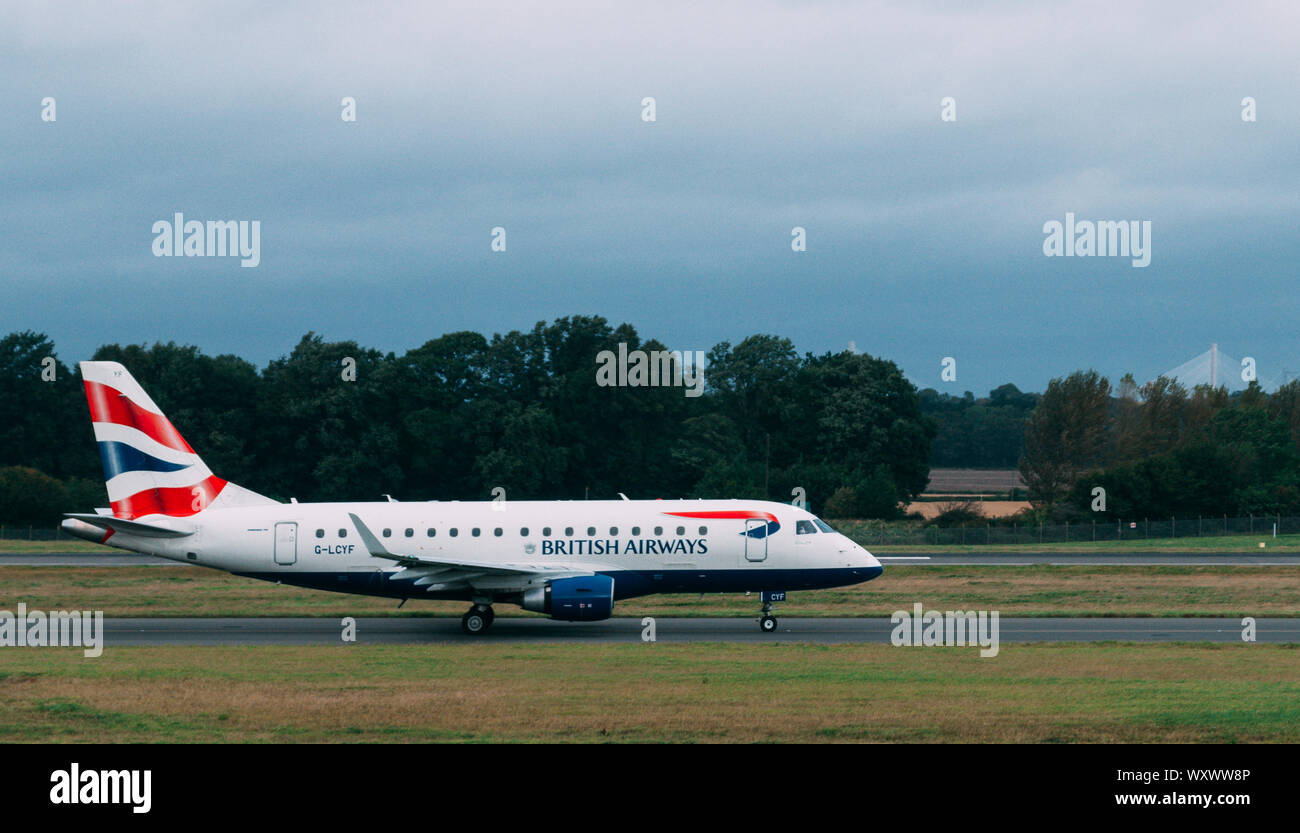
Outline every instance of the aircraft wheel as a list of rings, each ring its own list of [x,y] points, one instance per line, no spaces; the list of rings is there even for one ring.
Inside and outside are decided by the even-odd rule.
[[[478,635],[485,633],[491,624],[492,618],[490,612],[485,612],[476,606],[466,613],[462,618],[462,628],[467,634]]]
[[[766,633],[772,633],[777,629],[778,623],[777,619],[774,616],[766,615],[761,618],[760,623],[761,630]]]

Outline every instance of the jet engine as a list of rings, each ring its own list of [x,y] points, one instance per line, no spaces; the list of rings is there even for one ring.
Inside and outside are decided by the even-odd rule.
[[[596,621],[611,617],[614,601],[614,580],[604,574],[560,579],[547,582],[543,588],[536,588],[526,591],[522,605],[524,609],[549,615],[553,619],[569,621]]]

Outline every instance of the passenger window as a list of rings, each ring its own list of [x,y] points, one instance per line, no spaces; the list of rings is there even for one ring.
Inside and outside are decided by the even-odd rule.
[[[618,527],[611,527],[610,530],[610,535],[615,536],[619,535],[618,531]]]
[[[521,537],[527,537],[529,533],[529,529],[526,527],[520,529],[520,533]]]
[[[406,528],[404,533],[405,537],[409,538],[413,537],[414,533],[413,528]]]
[[[382,532],[383,537],[391,537],[392,532],[390,528],[384,528]]]
[[[685,535],[685,527],[679,526],[676,530],[676,534],[679,536]]]
[[[494,531],[494,536],[498,537],[502,537],[503,532],[502,528],[495,528]]]
[[[708,531],[706,526],[700,526],[699,529],[698,534],[702,536],[707,534]]]
[[[640,536],[640,526],[633,526],[631,532],[632,536]]]
[[[341,539],[346,538],[347,532],[345,529],[338,529],[338,537]]]
[[[594,537],[596,534],[596,527],[588,527],[587,532],[588,537]]]
[[[480,528],[473,528],[471,533],[473,537],[480,537]]]
[[[662,527],[656,526],[654,529],[654,533],[657,537],[658,536],[662,535],[663,530]]]
[[[316,538],[323,538],[325,534],[324,529],[319,529],[319,527],[316,531]]]
[[[796,527],[796,534],[802,535],[805,534],[815,534],[818,530],[811,521],[803,520],[798,520]]]
[[[565,535],[571,537],[573,534],[573,528],[571,527],[566,527],[565,531]]]
[[[550,527],[544,527],[542,531],[542,535],[547,537],[551,536],[551,532],[552,532]]]
[[[431,538],[436,536],[436,530],[433,528],[427,528],[427,537]]]
[[[449,533],[450,537],[458,537],[458,529],[453,527],[449,529]]]

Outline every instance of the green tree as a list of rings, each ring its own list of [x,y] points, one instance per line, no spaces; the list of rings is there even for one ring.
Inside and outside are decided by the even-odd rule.
[[[22,466],[7,466],[0,469],[0,523],[11,526],[25,526],[54,527],[61,521],[63,511],[71,511],[68,490],[61,482],[34,468]]]
[[[9,334],[0,340],[0,465],[19,465],[35,467],[55,477],[93,475],[99,470],[98,459],[91,438],[86,401],[79,377],[56,358],[54,345],[44,334],[24,331]]]
[[[807,357],[798,388],[804,393],[804,416],[798,426],[815,425],[815,443],[809,458],[826,461],[835,461],[861,478],[884,465],[890,473],[898,496],[905,498],[921,493],[928,483],[931,444],[937,428],[922,414],[916,389],[894,363],[863,354],[843,353]]]
[[[797,377],[801,366],[791,340],[770,335],[755,335],[745,339],[733,348],[729,342],[722,342],[708,352],[706,380],[710,389],[713,409],[732,420],[751,459],[764,460],[769,437],[772,442],[772,459],[777,466],[797,459],[793,446],[797,433],[816,429],[799,420]]]
[[[252,438],[257,467],[248,485],[275,496],[305,500],[378,499],[383,493],[401,495],[404,482],[399,456],[400,445],[395,425],[407,399],[395,357],[361,347],[354,342],[327,342],[312,332],[305,336],[288,356],[271,362],[263,372],[257,410],[258,430]]]
[[[1187,434],[1188,412],[1187,390],[1175,380],[1162,376],[1144,385],[1140,391],[1141,402],[1137,410],[1138,426],[1137,457],[1148,457],[1157,455],[1176,448]]]
[[[1092,486],[1102,486],[1107,492],[1107,509],[1104,515],[1113,518],[1163,518],[1202,515],[1281,513],[1300,511],[1300,455],[1294,447],[1286,421],[1270,417],[1264,407],[1237,404],[1218,411],[1207,426],[1202,437],[1169,451],[1111,467],[1079,479],[1072,492],[1072,503],[1083,511],[1089,508]]]
[[[1280,420],[1288,426],[1293,444],[1300,451],[1300,379],[1295,379],[1283,385],[1268,398],[1268,412],[1271,417]]]
[[[844,486],[837,489],[826,503],[822,512],[824,517],[837,520],[846,519],[855,519],[860,517],[857,491],[852,487]]]
[[[970,391],[961,397],[940,393],[930,388],[919,392],[922,413],[936,425],[936,433],[932,445],[931,465],[935,467],[980,468],[1014,468],[1024,450],[1025,429],[1029,416],[1038,400],[1038,394],[1021,393],[1014,384],[1005,384],[993,390],[988,397],[976,399]]]
[[[1052,379],[1029,420],[1026,430],[1025,452],[1018,467],[1026,483],[1031,501],[1051,506],[1067,495],[1083,471],[1101,465],[1106,450],[1110,403],[1110,383],[1094,370],[1076,372],[1064,378]]]

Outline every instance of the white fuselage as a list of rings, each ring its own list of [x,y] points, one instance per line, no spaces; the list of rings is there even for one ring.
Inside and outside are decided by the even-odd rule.
[[[582,570],[614,576],[616,598],[671,591],[718,592],[803,589],[859,583],[881,574],[880,562],[842,534],[815,524],[815,516],[795,506],[763,501],[666,500],[606,501],[396,502],[318,504],[294,503],[209,510],[188,519],[142,518],[195,532],[184,538],[148,538],[119,533],[108,542],[115,546],[265,579],[341,591],[406,598],[510,598],[545,580],[549,570]],[[484,574],[446,583],[393,582],[405,568],[370,551],[349,514],[355,514],[391,554],[434,560],[536,567],[533,578]]]

